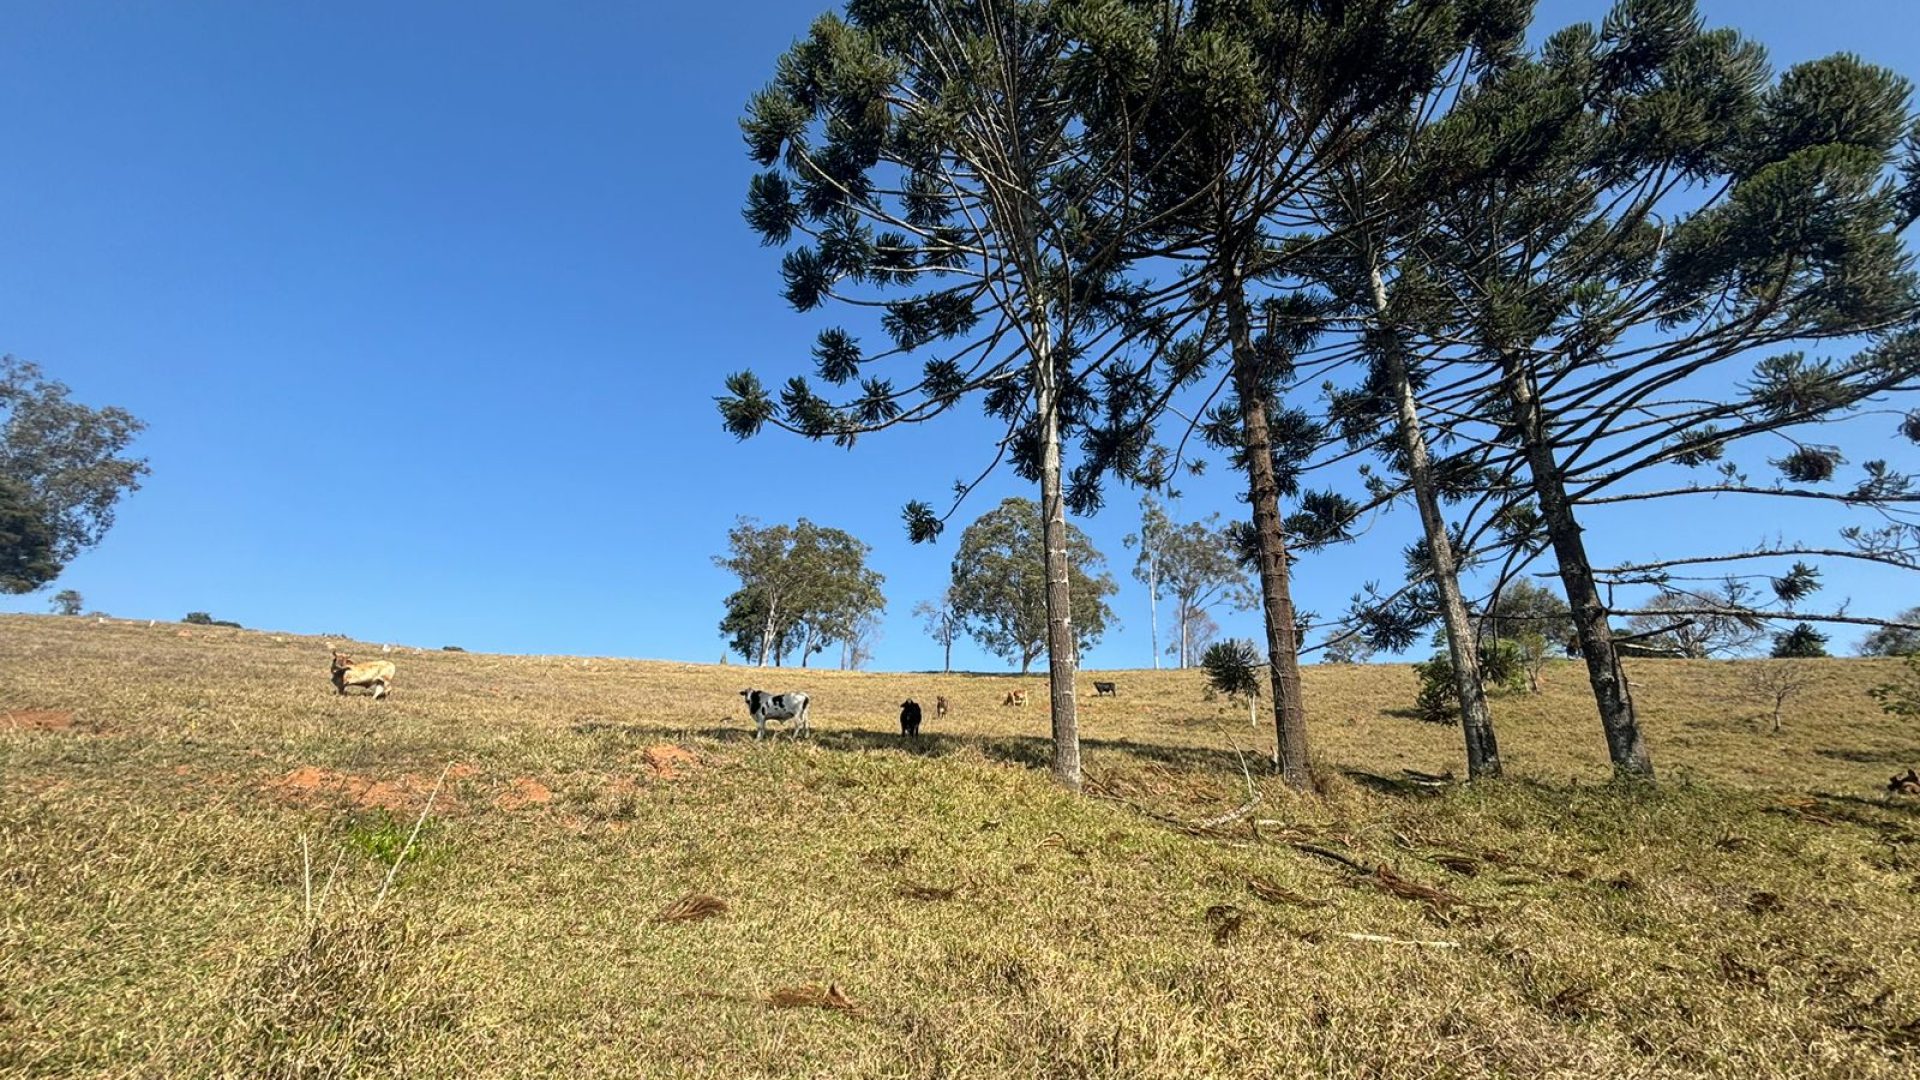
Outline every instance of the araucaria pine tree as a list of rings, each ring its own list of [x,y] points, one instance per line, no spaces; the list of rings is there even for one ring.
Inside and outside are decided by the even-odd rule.
[[[888,344],[870,350],[847,328],[823,330],[813,351],[819,378],[832,387],[858,385],[843,401],[829,401],[805,378],[793,378],[775,398],[750,372],[731,375],[721,409],[728,429],[744,438],[768,424],[850,445],[861,434],[932,418],[976,394],[1004,432],[992,454],[1039,487],[1043,526],[1054,776],[1070,788],[1080,784],[1063,440],[1097,418],[1096,375],[1124,344],[1147,333],[1146,298],[1125,281],[1129,201],[1112,194],[1127,175],[1084,112],[1089,103],[1118,101],[1106,88],[1152,75],[1154,52],[1119,47],[1140,40],[1138,18],[1122,5],[1021,0],[990,4],[942,0],[853,0],[842,16],[824,14],[779,63],[773,83],[753,97],[743,124],[750,154],[766,170],[751,183],[745,217],[768,244],[790,245],[782,265],[786,297],[799,312],[835,304],[877,315]],[[1125,439],[1092,469],[1075,471],[1081,504],[1094,507],[1100,471],[1126,467],[1141,448]],[[917,501],[905,510],[910,534],[917,542],[936,538],[946,517]],[[876,372],[909,357],[921,361],[904,384]]]

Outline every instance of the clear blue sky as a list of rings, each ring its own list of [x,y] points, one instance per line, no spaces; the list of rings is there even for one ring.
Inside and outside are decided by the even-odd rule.
[[[118,616],[174,618],[197,608],[253,626],[486,650],[718,660],[717,621],[730,580],[710,563],[736,513],[783,521],[802,514],[868,539],[891,601],[876,667],[909,670],[939,663],[908,610],[943,586],[958,529],[931,548],[906,543],[897,512],[908,497],[937,498],[984,462],[973,419],[869,441],[851,453],[771,433],[742,446],[723,433],[711,403],[726,372],[749,365],[772,377],[802,369],[818,320],[793,314],[778,300],[777,253],[760,248],[738,215],[750,169],[735,124],[743,102],[822,3],[270,3],[259,0],[161,4],[13,1],[0,8],[0,238],[0,350],[39,362],[87,403],[124,405],[152,425],[139,444],[154,470],[102,547],[76,561],[59,583]],[[1710,21],[1735,23],[1769,46],[1778,65],[1842,49],[1920,77],[1920,37],[1907,0],[1705,0]],[[1742,504],[1706,501],[1653,514],[1616,513],[1593,525],[1602,560],[1764,536],[1765,524]],[[1392,579],[1417,522],[1402,513],[1379,523],[1362,543],[1302,564],[1302,606],[1336,614],[1362,579]],[[1134,526],[1134,496],[1116,490],[1107,511],[1084,524],[1113,562],[1122,627],[1087,657],[1093,667],[1148,665],[1146,600],[1119,539]],[[1831,569],[1827,599],[1883,614],[1920,601],[1904,578]],[[1188,489],[1179,514],[1238,513],[1226,470]],[[1540,27],[1599,16],[1601,2],[1547,0]],[[980,491],[966,519],[1024,487],[1008,476]],[[1920,472],[1913,450],[1890,440],[1878,452]],[[1,602],[0,610],[45,610],[45,593]],[[1252,615],[1222,617],[1228,632],[1254,635]],[[967,645],[956,665],[1001,667]]]

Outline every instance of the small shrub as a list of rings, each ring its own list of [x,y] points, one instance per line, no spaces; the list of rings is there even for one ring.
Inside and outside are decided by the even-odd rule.
[[[1420,721],[1450,725],[1459,719],[1460,703],[1450,654],[1443,652],[1414,667],[1420,683],[1414,707]],[[1479,650],[1483,685],[1490,692],[1516,692],[1526,689],[1530,683],[1526,652],[1519,643],[1509,639],[1499,639],[1482,645]]]
[[[1920,655],[1910,654],[1902,658],[1905,668],[1901,681],[1879,685],[1869,691],[1870,696],[1880,703],[1882,710],[1891,715],[1912,719],[1920,716]]]
[[[443,652],[461,653],[467,651],[463,648],[456,645],[446,645],[441,648]]]
[[[1248,702],[1250,722],[1257,723],[1256,703],[1261,695],[1260,669],[1263,663],[1259,649],[1250,641],[1233,639],[1210,645],[1202,656],[1201,665],[1206,673],[1210,690],[1234,698],[1243,698]]]
[[[1829,655],[1826,646],[1829,637],[1803,621],[1795,625],[1791,630],[1774,636],[1772,657],[1776,659],[1801,659],[1824,658]]]
[[[346,822],[344,839],[347,846],[385,867],[392,867],[406,849],[413,823],[397,819],[388,811],[380,810],[373,813],[355,816]],[[437,861],[442,849],[437,837],[437,821],[431,818],[422,824],[420,833],[414,840],[413,849],[407,856],[409,865],[424,865]]]
[[[1777,735],[1782,729],[1782,713],[1787,702],[1802,693],[1811,682],[1811,674],[1804,666],[1781,660],[1767,660],[1754,663],[1746,672],[1743,681],[1744,688],[1771,710],[1772,732]]]

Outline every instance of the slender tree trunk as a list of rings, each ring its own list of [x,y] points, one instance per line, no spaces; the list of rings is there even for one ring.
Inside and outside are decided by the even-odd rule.
[[[1152,652],[1154,670],[1159,670],[1161,666],[1160,654],[1157,642],[1157,552],[1149,556],[1148,566],[1149,576],[1150,628],[1150,645]],[[1146,530],[1143,527],[1142,534],[1144,543]]]
[[[1607,615],[1560,470],[1547,435],[1544,418],[1524,363],[1514,353],[1501,353],[1505,387],[1518,424],[1531,481],[1555,554],[1616,774],[1635,779],[1653,779],[1654,769],[1640,732],[1628,682],[1619,659]]]
[[[1222,290],[1227,310],[1235,387],[1240,399],[1250,500],[1259,555],[1263,610],[1266,624],[1275,716],[1276,764],[1286,785],[1304,792],[1312,787],[1304,706],[1299,670],[1296,619],[1290,592],[1288,561],[1263,390],[1259,360],[1254,351],[1243,283],[1236,270],[1228,273]]]
[[[1407,458],[1408,474],[1430,553],[1431,572],[1437,588],[1461,710],[1461,719],[1470,779],[1498,778],[1502,768],[1473,632],[1459,584],[1458,570],[1433,478],[1430,455],[1397,329],[1383,324],[1388,304],[1384,282],[1377,266],[1371,269],[1371,283],[1376,315],[1381,316],[1386,343],[1383,354],[1387,374],[1396,395],[1399,433]]]
[[[1058,376],[1050,349],[1044,349],[1035,357],[1037,419],[1040,425],[1042,508],[1047,577],[1046,597],[1050,695],[1053,743],[1052,773],[1057,783],[1074,790],[1081,788],[1082,778],[1075,693],[1076,641],[1071,618],[1070,568],[1064,503],[1058,405]],[[1043,326],[1036,339],[1045,345],[1050,341]]]
[[[1187,606],[1187,601],[1183,600],[1181,604],[1181,642],[1181,671],[1187,671],[1188,660],[1187,653],[1187,642],[1191,639],[1187,629],[1188,621],[1192,615],[1188,615]]]
[[[768,605],[768,610],[761,634],[761,645],[758,658],[758,666],[763,667],[767,666],[769,656],[774,650],[776,638],[775,631],[775,622],[777,615],[777,603],[770,601]]]
[[[951,665],[951,652],[953,639],[949,636],[944,643],[944,672],[950,674],[952,670]]]

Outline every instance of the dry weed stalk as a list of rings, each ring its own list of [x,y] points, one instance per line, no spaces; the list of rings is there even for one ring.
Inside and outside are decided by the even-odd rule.
[[[411,851],[449,772],[454,766],[450,761],[442,770],[405,843],[391,866],[373,905],[373,909],[378,909],[388,894],[400,868]]]
[[[1249,890],[1256,896],[1271,903],[1291,905],[1306,908],[1315,908],[1331,906],[1331,901],[1313,898],[1279,885],[1264,877],[1256,876],[1249,879],[1247,883]]]
[[[668,904],[655,917],[655,922],[674,922],[697,921],[717,916],[729,910],[728,902],[718,897],[699,893],[690,893]]]
[[[851,1012],[859,1011],[859,1006],[834,982],[824,987],[810,983],[799,986],[778,988],[768,995],[768,1004],[780,1008],[800,1008],[804,1007],[828,1009]]]

